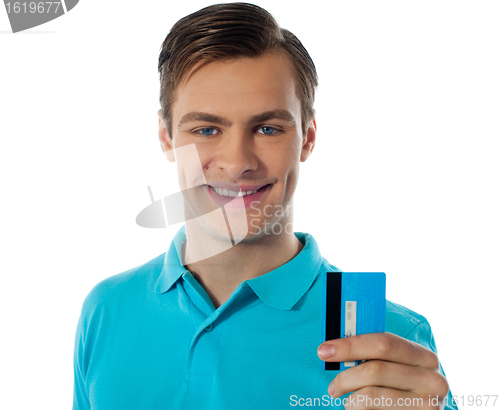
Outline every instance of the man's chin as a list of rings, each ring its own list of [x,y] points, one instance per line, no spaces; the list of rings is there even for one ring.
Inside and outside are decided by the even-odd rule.
[[[197,234],[204,237],[203,240],[211,240],[230,243],[234,245],[254,242],[262,239],[270,234],[270,232],[266,232],[263,228],[252,226],[248,223],[241,222],[237,223],[215,223],[215,221],[204,221],[201,224],[199,220],[194,219],[185,223],[190,224],[192,228],[190,231],[193,234]]]

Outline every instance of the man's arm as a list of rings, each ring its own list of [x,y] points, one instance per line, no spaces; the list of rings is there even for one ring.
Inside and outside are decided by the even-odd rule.
[[[73,410],[90,410],[91,407],[86,389],[85,379],[86,381],[86,367],[84,364],[84,335],[82,323],[82,314],[79,319],[76,331],[74,349],[74,355],[73,359],[74,367],[74,383],[73,406]]]

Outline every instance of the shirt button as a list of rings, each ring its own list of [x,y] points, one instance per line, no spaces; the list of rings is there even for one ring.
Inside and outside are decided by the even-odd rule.
[[[210,332],[212,331],[214,326],[213,326],[212,322],[211,324],[207,326],[204,330],[206,331],[204,332]]]

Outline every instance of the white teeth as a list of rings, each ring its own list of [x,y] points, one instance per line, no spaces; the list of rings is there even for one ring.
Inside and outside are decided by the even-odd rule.
[[[223,188],[211,187],[216,193],[222,196],[234,197],[239,196],[244,196],[256,193],[259,190],[238,191],[240,192],[232,191],[228,191],[227,189]]]

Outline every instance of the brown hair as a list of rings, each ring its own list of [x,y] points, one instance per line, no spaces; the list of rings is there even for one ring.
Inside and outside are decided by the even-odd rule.
[[[168,133],[172,138],[172,107],[175,91],[185,73],[197,63],[201,61],[203,65],[216,60],[226,60],[239,57],[257,57],[266,52],[281,52],[288,56],[295,70],[298,97],[301,102],[302,133],[305,135],[310,121],[314,115],[313,106],[316,88],[318,84],[316,69],[310,56],[299,40],[289,31],[280,27],[272,15],[259,6],[247,3],[227,3],[208,6],[181,19],[172,27],[162,45],[158,63],[160,82],[160,95],[161,115],[166,124]]]

